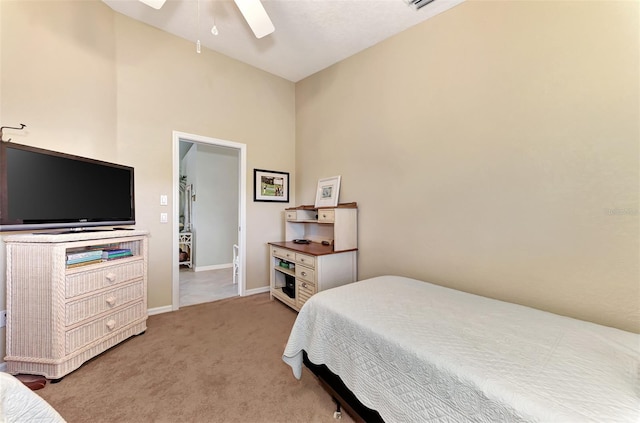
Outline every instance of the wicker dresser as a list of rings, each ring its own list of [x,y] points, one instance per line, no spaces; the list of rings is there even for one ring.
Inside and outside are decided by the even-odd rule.
[[[6,355],[7,371],[12,374],[21,373],[42,375],[50,379],[59,379],[79,367],[88,360],[131,336],[142,333],[146,330],[147,308],[147,232],[138,230],[85,232],[68,234],[25,234],[4,236],[7,252],[7,330]],[[109,260],[78,264],[67,264],[68,253],[86,250],[99,250],[103,248],[130,251],[131,255]]]

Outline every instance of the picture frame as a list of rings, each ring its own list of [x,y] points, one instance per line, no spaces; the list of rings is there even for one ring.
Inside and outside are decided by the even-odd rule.
[[[316,194],[315,207],[334,207],[338,205],[339,194],[340,188],[341,176],[332,176],[334,177],[323,178],[318,181]]]
[[[261,169],[254,169],[254,202],[289,202],[289,173],[287,172],[276,171]]]

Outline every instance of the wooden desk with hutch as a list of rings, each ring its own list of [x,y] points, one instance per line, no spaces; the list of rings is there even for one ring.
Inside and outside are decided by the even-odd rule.
[[[340,204],[335,207],[326,207],[302,206],[285,209],[285,242],[269,242],[270,258],[270,296],[299,311],[302,306],[311,296],[320,291],[357,281],[357,202]],[[308,245],[292,242],[298,239],[305,239],[311,241]]]

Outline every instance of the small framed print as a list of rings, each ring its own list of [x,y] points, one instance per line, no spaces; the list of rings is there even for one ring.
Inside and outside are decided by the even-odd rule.
[[[261,169],[254,169],[254,202],[289,202],[289,173],[285,172],[273,171]]]
[[[337,206],[338,202],[340,188],[341,176],[332,176],[334,177],[324,178],[318,181],[315,204],[315,207],[333,207]]]

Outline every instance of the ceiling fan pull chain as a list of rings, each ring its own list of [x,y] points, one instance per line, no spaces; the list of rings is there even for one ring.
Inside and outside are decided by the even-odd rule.
[[[197,0],[197,22],[196,26],[197,36],[196,49],[197,53],[201,53],[201,43],[199,38],[200,32],[200,0]]]

